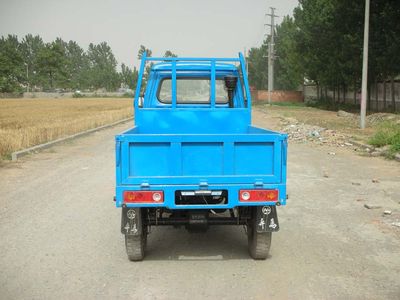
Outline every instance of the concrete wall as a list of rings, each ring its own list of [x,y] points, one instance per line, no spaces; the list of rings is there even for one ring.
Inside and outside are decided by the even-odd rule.
[[[371,85],[370,94],[370,104],[369,109],[373,111],[380,111],[384,110],[384,101],[383,97],[384,83],[380,83]],[[317,87],[314,85],[305,85],[304,88],[304,95],[305,101],[310,100],[317,99]],[[354,101],[354,91],[350,89],[345,93],[345,103],[359,105],[360,103],[361,95],[359,91],[356,91],[356,98]],[[396,111],[400,111],[400,82],[394,82],[394,92]],[[386,82],[386,109],[390,111],[392,108],[392,103],[391,86],[390,82]],[[328,90],[327,94],[329,99],[333,99],[333,91]],[[340,94],[340,102],[343,103],[343,92],[341,89]],[[337,90],[336,92],[336,100],[337,98]]]
[[[16,93],[0,93],[0,99],[7,98],[21,98],[23,94],[21,92],[20,94]]]
[[[23,92],[23,98],[72,98],[74,94],[73,92],[58,93],[54,92],[55,93],[45,92],[28,92],[30,93],[25,92],[24,94]],[[92,92],[90,93],[82,92],[79,94],[85,97],[120,97],[124,96],[125,93],[121,92]]]
[[[274,102],[304,102],[303,92],[299,91],[285,91],[277,90],[271,92],[271,101]],[[253,101],[257,102],[258,101],[268,101],[268,90],[253,90],[251,93]]]

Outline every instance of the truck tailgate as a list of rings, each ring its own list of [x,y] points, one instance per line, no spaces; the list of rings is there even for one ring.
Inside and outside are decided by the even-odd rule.
[[[249,132],[241,134],[165,134],[161,135],[151,134],[142,134],[135,130],[119,135],[116,139],[117,145],[116,149],[117,163],[117,181],[123,185],[129,184],[136,185],[145,183],[152,184],[198,184],[205,181],[209,184],[222,184],[253,183],[258,182],[278,184],[282,182],[282,177],[286,171],[286,135],[249,126]]]

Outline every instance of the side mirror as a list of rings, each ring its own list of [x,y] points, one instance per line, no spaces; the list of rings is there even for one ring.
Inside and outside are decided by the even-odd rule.
[[[143,93],[139,95],[138,102],[138,107],[141,108],[143,107],[144,101],[144,93]]]

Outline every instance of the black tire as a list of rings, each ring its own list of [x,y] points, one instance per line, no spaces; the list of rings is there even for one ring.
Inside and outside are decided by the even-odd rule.
[[[126,252],[130,261],[140,261],[144,259],[147,239],[147,235],[145,234],[141,234],[143,235],[125,235],[125,240]]]
[[[250,255],[253,259],[260,260],[265,260],[268,256],[270,250],[272,239],[272,232],[264,232],[260,233],[256,231],[255,220],[254,216],[250,223],[247,227],[248,243],[248,250]]]
[[[147,243],[147,227],[144,221],[145,217],[144,214],[145,212],[142,208],[140,214],[137,214],[137,218],[141,218],[137,222],[141,222],[141,231],[139,235],[135,235],[125,234],[125,243],[127,256],[130,261],[139,261],[144,260]]]

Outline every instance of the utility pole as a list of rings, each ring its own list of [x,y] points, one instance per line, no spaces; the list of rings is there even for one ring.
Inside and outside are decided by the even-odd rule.
[[[362,82],[361,101],[360,121],[360,125],[361,129],[365,129],[366,112],[367,92],[368,67],[368,50],[369,34],[369,30],[370,0],[365,0],[365,10],[364,33],[363,56]]]
[[[248,56],[246,46],[244,49],[244,56],[246,65],[245,67],[247,68],[245,68],[248,76]]]
[[[275,15],[275,8],[271,7],[270,6],[271,13],[265,15],[271,17],[271,23],[269,24],[265,24],[266,26],[270,26],[271,31],[270,32],[270,39],[268,45],[268,102],[270,106],[271,104],[271,92],[273,91],[274,87],[274,64],[275,56],[274,49],[275,21],[275,17],[279,17]]]

